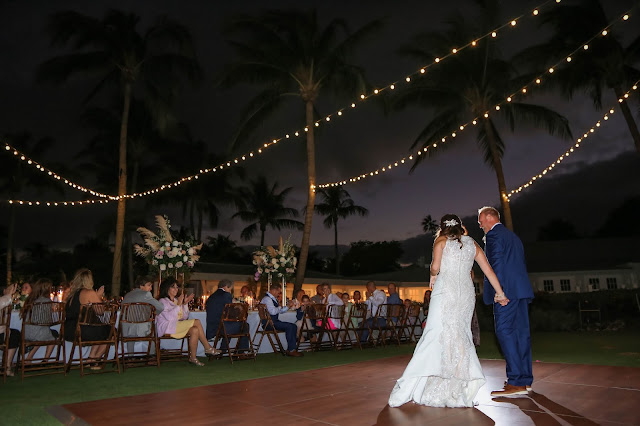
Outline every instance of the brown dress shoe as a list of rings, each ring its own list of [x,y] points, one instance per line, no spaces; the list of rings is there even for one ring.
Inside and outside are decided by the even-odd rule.
[[[293,351],[287,351],[285,352],[287,356],[296,357],[300,357],[304,356],[304,354],[295,350]]]
[[[529,393],[530,391],[531,393],[532,389],[531,385],[526,385],[526,389]],[[505,381],[504,384],[505,387],[508,383],[508,381]]]
[[[506,383],[503,390],[496,391],[492,391],[491,394],[492,397],[506,396],[521,395],[527,395],[528,393],[526,386],[514,386]]]

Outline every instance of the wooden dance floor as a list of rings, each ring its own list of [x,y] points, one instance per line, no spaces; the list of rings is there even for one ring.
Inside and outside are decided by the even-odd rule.
[[[493,425],[640,425],[640,369],[634,368],[545,363],[535,363],[533,391],[527,396],[491,399],[490,390],[501,388],[504,377],[504,361],[481,360],[488,381],[476,397],[479,405],[474,408],[429,408],[410,403],[398,408],[388,408],[387,399],[396,379],[400,376],[409,359],[409,355],[259,379],[121,398],[109,399],[51,407],[48,411],[65,424],[119,425],[123,424],[272,425],[350,425]]]

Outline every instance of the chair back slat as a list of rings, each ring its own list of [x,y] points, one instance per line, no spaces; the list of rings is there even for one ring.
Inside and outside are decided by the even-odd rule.
[[[350,314],[350,318],[355,319],[360,319],[364,320],[366,318],[367,310],[367,306],[363,303],[356,303],[351,306]]]
[[[137,324],[153,322],[155,318],[155,308],[153,305],[146,303],[123,303],[121,309],[120,322],[126,323]]]
[[[107,303],[91,303],[81,306],[78,322],[78,326],[96,326],[115,325],[117,315],[118,305]]]
[[[305,315],[307,319],[314,321],[322,320],[325,318],[327,311],[327,305],[323,304],[308,304],[305,310]]]
[[[226,304],[223,310],[222,320],[228,322],[246,322],[248,315],[248,305],[244,303],[232,303],[230,304]]]
[[[343,305],[329,305],[327,315],[328,318],[333,319],[342,320],[344,316],[345,312],[345,306]]]
[[[39,303],[34,303],[23,319],[23,324],[27,325],[42,326],[47,326],[49,327],[61,324],[65,321],[65,304],[62,302],[37,302]]]
[[[386,317],[388,320],[395,319],[403,319],[404,315],[405,309],[404,305],[394,304],[386,304],[381,306],[380,304],[379,311],[384,307],[386,308],[382,312],[386,312]]]
[[[0,311],[0,326],[5,326],[3,327],[9,328],[9,327],[11,320],[11,315],[12,307],[13,306],[9,305],[1,310]]]

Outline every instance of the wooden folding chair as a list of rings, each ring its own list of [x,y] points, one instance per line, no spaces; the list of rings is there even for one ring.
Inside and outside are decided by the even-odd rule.
[[[8,305],[0,311],[0,326],[4,327],[4,339],[0,341],[0,351],[2,351],[2,369],[3,383],[6,382],[6,378],[8,369],[10,369],[12,361],[8,357],[9,342],[10,330],[11,314],[12,306]]]
[[[386,340],[395,339],[397,345],[400,345],[400,340],[398,332],[400,328],[398,322],[404,318],[405,314],[405,309],[404,305],[392,304],[384,304],[379,305],[374,319],[373,326],[379,331],[376,344],[382,343],[383,348],[386,344]],[[384,325],[379,319],[384,319]]]
[[[190,353],[189,351],[188,340],[190,336],[188,333],[181,339],[176,339],[169,334],[165,334],[158,337],[159,345],[159,358],[161,362],[183,361],[185,357],[190,360]],[[162,347],[162,341],[175,341],[180,340],[180,348],[170,348]]]
[[[345,305],[329,305],[327,312],[326,328],[325,332],[329,335],[330,341],[334,350],[342,349],[346,347],[345,340],[346,329],[345,318]]]
[[[279,337],[267,308],[264,304],[261,303],[257,305],[260,321],[252,342],[254,349],[254,351],[259,353],[260,347],[265,335],[266,335],[270,343],[274,353],[280,352],[284,357],[285,351]],[[261,336],[257,345],[254,343],[259,333]]]
[[[123,373],[127,366],[132,367],[149,365],[149,363],[154,363],[158,368],[160,365],[160,348],[155,325],[155,307],[148,303],[123,303],[121,307],[118,329],[118,340],[120,344],[120,355],[123,369]],[[147,342],[147,346],[146,351],[135,351],[135,342]],[[125,344],[134,349],[131,351],[125,351]]]
[[[348,317],[347,326],[348,327],[346,335],[352,345],[358,345],[359,349],[363,349],[363,342],[361,342],[361,338],[364,331],[368,330],[369,336],[366,343],[370,343],[373,347],[375,343],[372,337],[372,331],[366,321],[367,307],[364,303],[352,304]],[[355,339],[351,340],[350,332],[353,332]]]
[[[67,364],[67,371],[71,368],[74,363],[74,357],[76,346],[79,350],[79,365],[81,376],[84,376],[85,363],[97,363],[100,369],[95,371],[95,373],[111,372],[116,371],[120,374],[120,369],[118,352],[117,333],[115,325],[117,319],[118,305],[106,302],[107,303],[96,303],[81,305],[76,330],[68,363]],[[108,336],[103,340],[82,340],[82,329],[86,327],[86,331],[100,327],[108,327]],[[83,351],[84,347],[104,344],[108,345],[103,355],[98,359],[84,358]],[[112,360],[108,360],[109,348],[112,344],[114,348],[114,356]],[[109,370],[104,369],[107,362],[115,364],[115,369]]]
[[[326,329],[326,320],[327,308],[325,304],[308,304],[305,309],[301,327],[298,336],[298,350],[310,350],[315,351],[320,349],[323,345],[324,333]],[[306,340],[303,343],[301,339],[302,335],[306,336]],[[330,340],[326,346],[324,347],[332,347]]]
[[[400,340],[406,342],[418,341],[420,336],[416,331],[421,330],[420,313],[420,306],[412,304],[406,312],[405,319],[401,327]]]
[[[247,323],[248,313],[248,305],[244,303],[233,303],[225,305],[214,342],[213,347],[217,347],[218,341],[223,339],[226,344],[227,353],[231,363],[236,359],[251,359],[255,360],[257,355],[256,351],[251,343],[249,324]],[[246,337],[249,343],[248,349],[244,353],[240,353],[240,347],[239,349],[240,339]],[[239,324],[239,332],[233,332],[231,330],[235,324]],[[236,338],[235,346],[231,346],[230,341]],[[225,355],[222,352],[218,357],[219,358]]]
[[[66,374],[66,350],[64,336],[65,306],[64,302],[44,302],[40,303],[34,303],[30,309],[22,320],[21,343],[19,354],[19,361],[21,373],[21,378],[23,381],[26,373],[33,373],[27,376],[34,376],[61,373]],[[33,341],[25,339],[29,327],[43,327],[50,328],[54,326],[59,326],[58,337],[52,335],[50,339]],[[39,348],[50,345],[55,346],[50,356],[46,358],[46,353],[39,357],[37,354],[31,360],[27,360],[27,347]]]

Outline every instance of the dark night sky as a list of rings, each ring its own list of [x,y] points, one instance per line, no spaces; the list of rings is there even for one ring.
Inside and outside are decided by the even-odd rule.
[[[189,124],[196,138],[207,141],[214,151],[223,152],[234,127],[238,112],[252,91],[215,89],[211,83],[212,77],[232,57],[220,33],[221,25],[229,16],[239,12],[259,12],[266,3],[255,1],[218,2],[124,1],[4,1],[0,2],[0,94],[0,134],[28,129],[36,136],[52,135],[58,142],[51,160],[62,161],[73,169],[75,155],[87,139],[78,123],[82,100],[92,82],[80,78],[58,88],[34,83],[34,70],[39,63],[61,51],[51,49],[44,27],[48,15],[57,10],[70,9],[99,17],[109,8],[131,11],[143,16],[142,29],[159,14],[168,14],[192,30],[207,80],[200,89],[185,89],[177,114]],[[361,239],[378,240],[403,239],[420,234],[420,220],[427,214],[438,217],[447,212],[469,215],[482,205],[496,204],[498,199],[494,173],[483,162],[473,140],[465,135],[443,153],[425,162],[410,176],[407,167],[346,187],[356,202],[370,209],[370,217],[349,219],[341,224],[340,242],[344,244]],[[472,1],[428,2],[355,1],[349,2],[327,1],[270,1],[269,8],[316,7],[324,21],[334,17],[344,17],[355,28],[375,18],[386,18],[385,29],[367,44],[356,61],[365,67],[370,82],[385,85],[419,69],[421,65],[398,55],[396,49],[419,31],[439,28],[444,18],[456,8],[470,15]],[[319,183],[346,178],[373,169],[407,154],[409,146],[429,117],[422,111],[409,111],[386,118],[377,107],[365,104],[321,130],[317,144],[317,171]],[[21,247],[35,240],[64,247],[72,244],[91,234],[101,218],[116,211],[114,206],[55,209],[25,209],[19,218],[16,246]],[[521,128],[515,135],[505,131],[508,147],[503,162],[508,188],[513,188],[544,168],[570,145],[533,129]],[[296,188],[289,203],[301,209],[305,203],[306,169],[304,162],[304,143],[301,139],[280,144],[245,165],[251,173],[261,171],[277,178],[281,185]],[[588,141],[580,151],[553,173],[559,174],[611,158],[634,147],[619,113],[615,114],[604,129]],[[602,116],[602,112],[594,111],[589,100],[579,96],[569,102],[546,95],[529,97],[529,101],[553,107],[569,119],[574,134],[580,134]],[[541,40],[543,36],[530,21],[500,35],[504,53],[508,54],[528,43]],[[263,140],[282,135],[292,127],[279,116],[246,145],[247,151]],[[542,1],[504,1],[504,20],[529,11]],[[332,244],[333,232],[322,227],[321,217],[315,217],[311,244]],[[207,235],[222,232],[238,240],[241,223],[228,220],[229,213],[218,229],[207,231]],[[632,6],[633,1],[606,2],[611,17]],[[323,113],[332,113],[350,99],[322,101],[320,108]],[[169,211],[175,224],[182,222],[178,211],[155,209],[148,216]],[[611,93],[605,93],[604,106],[615,102]],[[278,238],[278,231],[268,231],[266,240]],[[79,194],[68,193],[68,199],[77,199]],[[294,233],[294,241],[299,242],[299,236]]]

